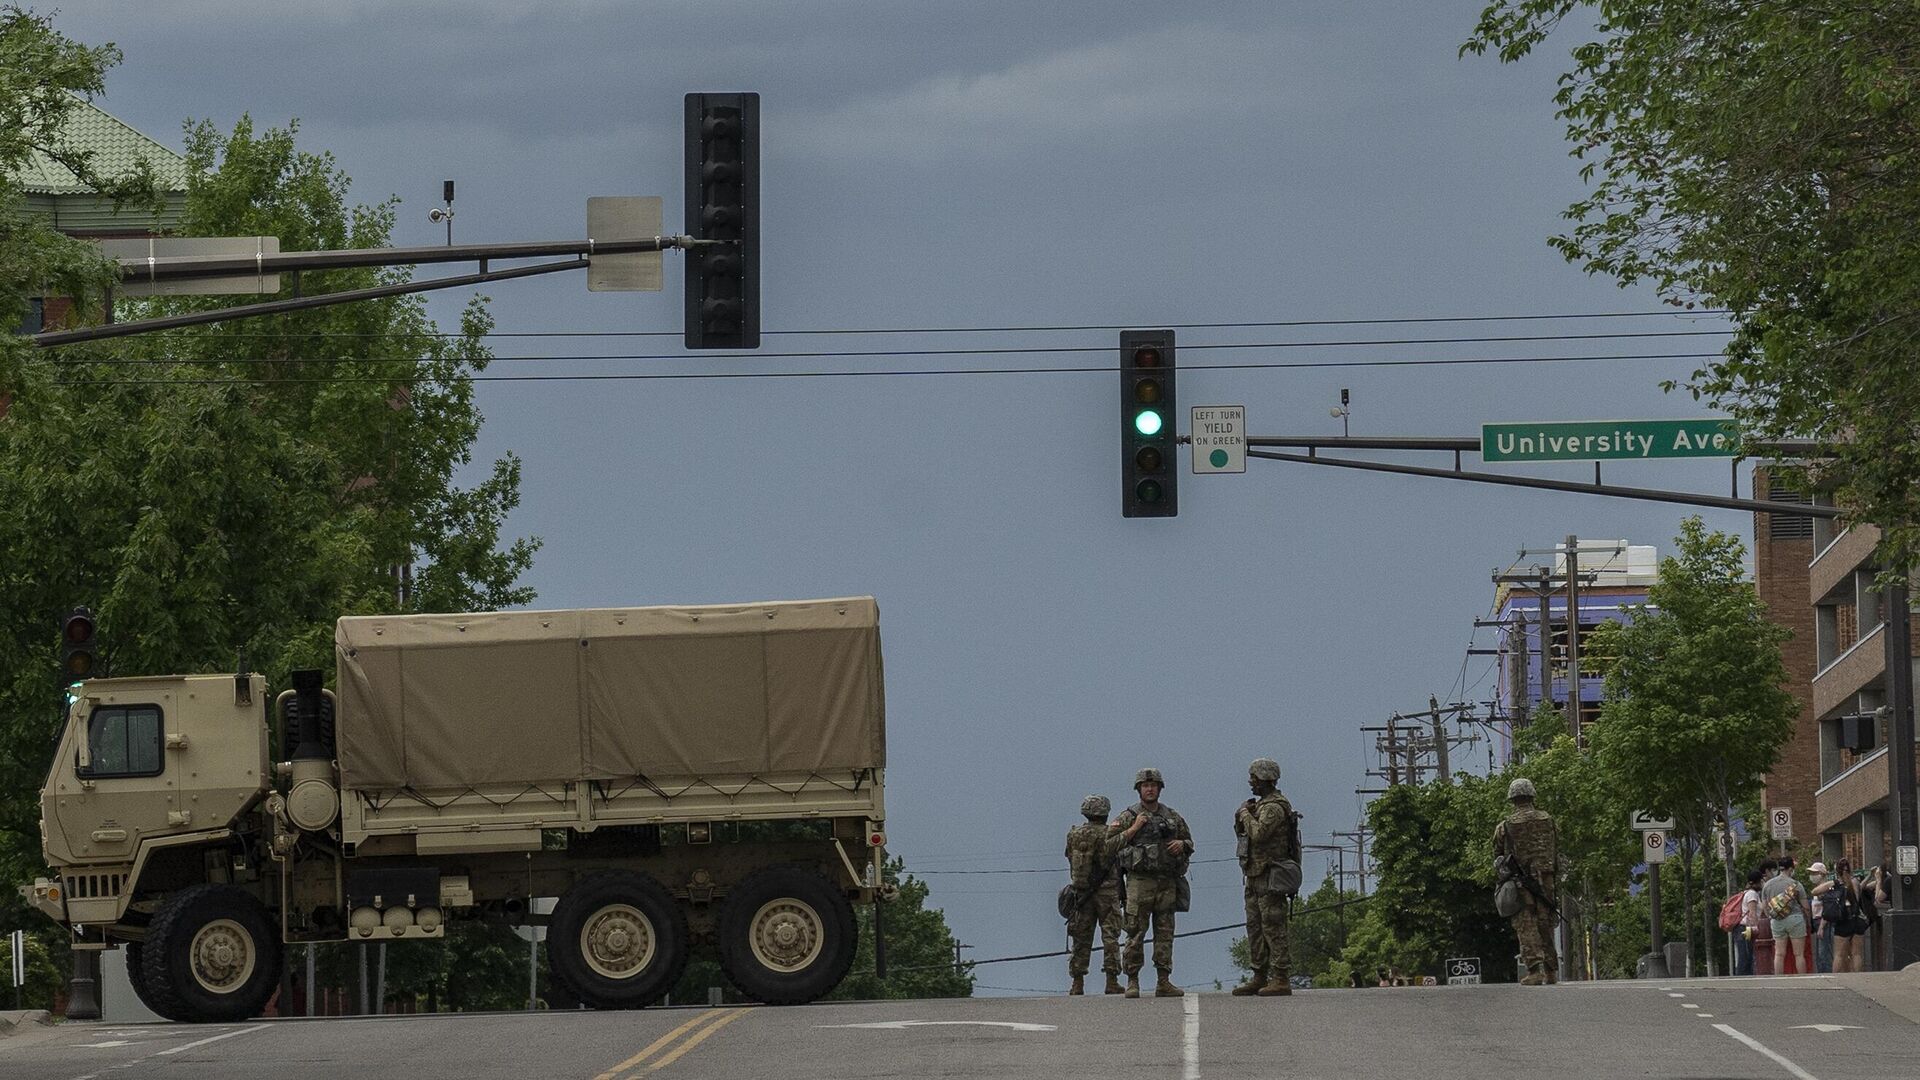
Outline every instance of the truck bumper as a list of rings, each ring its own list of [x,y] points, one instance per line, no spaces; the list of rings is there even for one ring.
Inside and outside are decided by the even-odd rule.
[[[30,885],[19,886],[18,891],[26,901],[55,921],[63,924],[68,921],[63,887],[55,880],[39,878]]]

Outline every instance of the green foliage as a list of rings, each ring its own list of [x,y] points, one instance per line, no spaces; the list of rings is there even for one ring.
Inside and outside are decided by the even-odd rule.
[[[1312,893],[1298,902],[1289,921],[1291,974],[1319,978],[1339,959],[1348,942],[1351,927],[1365,917],[1361,894],[1354,890],[1341,890],[1329,874]],[[1240,936],[1229,942],[1229,958],[1235,969],[1251,973],[1251,962],[1246,937]]]
[[[1799,705],[1783,687],[1787,677],[1779,647],[1790,633],[1768,620],[1742,565],[1743,546],[1736,537],[1708,531],[1697,517],[1684,522],[1674,557],[1663,560],[1646,604],[1633,607],[1629,623],[1607,625],[1600,630],[1620,658],[1607,680],[1608,698],[1593,732],[1594,751],[1609,781],[1643,801],[1642,809],[1671,812],[1687,834],[1702,840],[1733,804],[1754,795],[1792,732]]]
[[[951,966],[955,940],[940,908],[928,908],[929,884],[906,873],[902,859],[895,857],[886,862],[882,880],[899,885],[899,897],[884,907],[883,923],[887,945],[888,977],[882,981],[874,975],[872,928],[873,908],[856,909],[859,938],[855,961],[848,976],[830,998],[841,1000],[865,1000],[971,996],[974,979],[972,971],[956,975]]]
[[[1512,933],[1492,908],[1491,835],[1504,813],[1505,781],[1460,774],[1452,784],[1397,785],[1368,806],[1368,822],[1375,835],[1372,850],[1377,876],[1365,923],[1354,931],[1342,959],[1365,970],[1357,961],[1390,961],[1390,966],[1409,974],[1435,974],[1444,959],[1454,956],[1502,956],[1512,953]],[[1391,936],[1392,947],[1374,943],[1377,931]]]
[[[26,981],[20,992],[21,1007],[29,1009],[52,1009],[54,1002],[54,994],[65,990],[67,971],[70,965],[67,950],[52,931],[58,929],[35,912],[35,919],[45,927],[28,925],[25,939]],[[11,974],[13,963],[11,932],[0,933],[0,972],[6,973],[4,987],[0,989],[0,1008],[13,1009],[14,1003]]]
[[[1725,307],[1737,330],[1723,355],[1694,374],[1687,389],[1736,415],[1748,440],[1812,436],[1837,451],[1812,478],[1862,519],[1888,527],[1889,564],[1912,565],[1920,553],[1920,446],[1911,419],[1920,413],[1920,373],[1909,363],[1913,321],[1920,312],[1920,237],[1910,225],[1920,214],[1920,84],[1911,76],[1920,27],[1910,4],[1855,0],[1492,0],[1462,50],[1519,60],[1576,11],[1591,11],[1596,25],[1576,46],[1554,101],[1590,192],[1566,212],[1574,227],[1551,243],[1591,273],[1653,285],[1674,304]]]

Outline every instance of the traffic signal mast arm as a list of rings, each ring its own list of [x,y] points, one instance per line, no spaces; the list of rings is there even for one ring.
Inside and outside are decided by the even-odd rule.
[[[1840,508],[1807,503],[1786,503],[1658,489],[1604,484],[1598,479],[1599,463],[1595,461],[1596,479],[1591,483],[1463,470],[1460,454],[1481,452],[1480,439],[1467,437],[1424,438],[1420,437],[1247,436],[1247,457],[1296,463],[1446,479],[1724,509],[1831,519],[1842,516]],[[1361,450],[1399,450],[1450,451],[1455,455],[1452,469],[1319,456],[1321,448]],[[1755,448],[1783,456],[1820,457],[1823,448],[1809,441],[1794,440],[1760,444]],[[1302,448],[1306,453],[1288,453],[1256,448],[1276,446]],[[1190,443],[1190,435],[1179,440]]]
[[[29,339],[36,345],[46,347],[141,334],[201,324],[268,315],[398,295],[466,286],[587,267],[591,256],[726,246],[730,241],[697,239],[686,234],[614,240],[580,240],[270,253],[247,256],[189,256],[119,260],[124,279],[150,282],[224,277],[239,274],[261,274],[474,261],[480,265],[477,273],[223,308],[175,316],[36,334]],[[487,262],[498,259],[526,259],[565,255],[579,256],[570,260],[490,271]]]

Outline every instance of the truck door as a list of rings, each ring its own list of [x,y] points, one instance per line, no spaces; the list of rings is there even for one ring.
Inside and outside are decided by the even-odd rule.
[[[75,756],[73,773],[59,780],[56,799],[59,821],[70,851],[78,861],[131,861],[140,836],[173,832],[169,813],[180,809],[177,779],[167,775],[166,726],[177,701],[174,692],[157,690],[135,695],[115,694],[105,698],[85,697],[79,707],[86,710],[87,744],[84,765],[77,742],[70,750]]]

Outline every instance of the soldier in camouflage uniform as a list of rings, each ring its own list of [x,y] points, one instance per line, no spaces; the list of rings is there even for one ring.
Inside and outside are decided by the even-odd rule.
[[[1523,778],[1511,782],[1508,797],[1514,808],[1513,813],[1496,827],[1492,843],[1495,856],[1510,856],[1522,874],[1521,909],[1511,918],[1527,973],[1521,980],[1523,985],[1556,984],[1558,964],[1554,938],[1556,894],[1557,836],[1553,818],[1535,807],[1535,788],[1529,780]]]
[[[1191,831],[1183,817],[1158,801],[1164,782],[1158,769],[1146,768],[1137,772],[1134,787],[1141,800],[1117,817],[1108,840],[1109,851],[1118,855],[1127,875],[1127,936],[1124,966],[1129,980],[1124,994],[1131,999],[1139,997],[1139,974],[1144,962],[1143,947],[1149,920],[1154,928],[1153,959],[1159,976],[1154,996],[1181,997],[1185,993],[1171,981],[1173,943],[1177,891],[1194,848]]]
[[[1287,996],[1291,995],[1289,922],[1291,895],[1270,889],[1269,871],[1284,859],[1298,860],[1292,806],[1276,789],[1281,769],[1273,759],[1256,759],[1249,765],[1249,786],[1255,796],[1240,807],[1235,816],[1238,856],[1243,873],[1248,952],[1252,970],[1249,980],[1231,991],[1236,996]]]
[[[1086,821],[1071,828],[1067,833],[1065,854],[1070,863],[1071,883],[1080,901],[1066,923],[1070,940],[1070,995],[1084,995],[1084,978],[1089,970],[1092,942],[1096,927],[1102,932],[1103,968],[1106,977],[1105,994],[1119,994],[1124,991],[1117,977],[1121,967],[1120,931],[1124,916],[1115,857],[1108,849],[1110,801],[1104,796],[1092,795],[1083,800],[1080,809]]]

